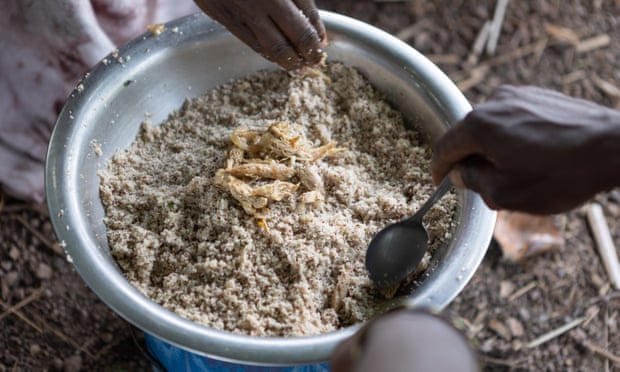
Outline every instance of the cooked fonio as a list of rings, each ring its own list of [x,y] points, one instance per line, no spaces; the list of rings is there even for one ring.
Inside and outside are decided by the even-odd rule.
[[[312,74],[294,76],[282,71],[260,72],[218,87],[203,96],[188,101],[158,127],[145,122],[132,146],[115,154],[100,174],[107,235],[112,253],[129,281],[148,297],[181,316],[204,325],[241,334],[268,336],[298,336],[324,333],[368,319],[382,300],[372,287],[364,266],[365,250],[373,235],[386,225],[413,214],[434,188],[430,178],[430,148],[419,133],[405,128],[401,114],[389,106],[356,69],[331,62]],[[446,195],[424,218],[431,235],[431,252],[450,238],[456,206],[456,195]],[[422,272],[430,262],[428,254],[418,271]]]

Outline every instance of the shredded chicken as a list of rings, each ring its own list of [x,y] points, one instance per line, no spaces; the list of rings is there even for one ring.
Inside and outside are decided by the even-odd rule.
[[[265,130],[246,128],[237,128],[231,135],[232,147],[229,151],[224,167],[217,171],[214,178],[214,183],[230,193],[240,204],[247,213],[259,219],[259,225],[268,230],[263,211],[270,201],[280,201],[294,195],[302,187],[297,201],[303,204],[316,204],[324,200],[323,180],[309,164],[345,151],[345,147],[338,147],[335,141],[316,147],[306,138],[303,126],[280,121],[273,123]]]

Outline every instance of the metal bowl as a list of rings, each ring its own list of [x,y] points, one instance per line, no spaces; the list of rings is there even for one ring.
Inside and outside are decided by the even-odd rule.
[[[158,36],[147,32],[105,58],[86,75],[69,97],[54,129],[48,151],[46,167],[46,195],[52,222],[58,237],[78,272],[89,286],[105,303],[126,320],[147,333],[189,352],[211,358],[253,365],[292,365],[326,361],[336,345],[354,332],[360,325],[317,336],[286,338],[264,338],[238,335],[212,329],[189,321],[165,309],[143,295],[126,281],[110,253],[103,221],[104,212],[98,191],[99,179],[96,173],[117,150],[129,147],[136,135],[146,112],[152,113],[151,122],[160,123],[188,97],[199,96],[218,85],[260,70],[278,68],[254,53],[223,28],[202,14],[195,14],[166,24],[166,30]],[[326,49],[329,59],[357,67],[405,116],[409,124],[417,126],[432,140],[465,115],[472,108],[457,87],[431,62],[411,47],[377,28],[338,14],[321,12],[331,42]],[[419,288],[394,303],[428,306],[441,310],[462,290],[481,262],[491,239],[495,216],[473,192],[458,192],[457,225],[453,240],[435,257],[436,265]]]

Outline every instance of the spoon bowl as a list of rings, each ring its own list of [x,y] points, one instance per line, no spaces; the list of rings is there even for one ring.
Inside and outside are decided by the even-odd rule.
[[[375,287],[382,289],[394,286],[404,281],[414,272],[424,256],[428,248],[428,234],[423,224],[423,218],[427,211],[451,189],[452,185],[447,175],[439,185],[435,191],[418,211],[414,215],[399,222],[389,225],[378,232],[371,241],[366,253],[366,268]]]

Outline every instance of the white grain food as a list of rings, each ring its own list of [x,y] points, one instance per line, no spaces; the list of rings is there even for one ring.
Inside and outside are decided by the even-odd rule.
[[[320,334],[368,319],[382,298],[373,289],[365,270],[364,257],[368,242],[380,228],[414,213],[434,188],[430,178],[430,148],[419,133],[405,128],[401,114],[389,106],[357,70],[338,63],[329,63],[318,73],[295,77],[281,71],[263,72],[218,87],[202,97],[187,101],[159,127],[144,123],[137,138],[131,147],[114,155],[100,175],[100,190],[106,213],[105,222],[111,251],[129,281],[147,296],[183,317],[208,326],[241,334],[269,336],[292,336]],[[302,126],[309,141],[316,147],[335,141],[347,150],[311,163],[311,174],[300,176],[306,184],[321,190],[319,195],[295,193],[280,201],[270,203],[259,220],[247,214],[237,201],[213,182],[216,171],[226,166],[233,130],[240,128],[266,129],[275,122],[285,122]],[[450,237],[456,203],[455,195],[447,195],[426,216],[432,250]]]

